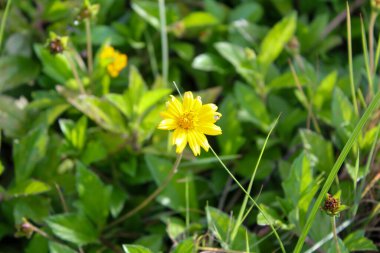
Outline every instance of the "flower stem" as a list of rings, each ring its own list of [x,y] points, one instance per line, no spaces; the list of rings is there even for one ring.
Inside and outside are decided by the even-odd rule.
[[[340,249],[339,244],[336,228],[336,225],[335,216],[332,216],[331,219],[332,228],[333,232],[333,235],[335,243],[336,251],[339,253],[341,253]]]
[[[168,86],[168,71],[169,67],[168,46],[168,41],[167,34],[166,19],[165,0],[159,0],[160,23],[161,33],[161,39],[162,59],[162,75],[164,86]]]
[[[170,182],[174,175],[177,173],[178,167],[181,161],[182,157],[182,153],[178,155],[177,154],[177,158],[171,170],[167,176],[162,184],[150,195],[141,203],[136,207],[130,211],[114,221],[107,226],[107,228],[111,228],[120,223],[131,217],[144,208],[160,194],[167,186]]]
[[[91,75],[93,71],[93,60],[92,45],[91,28],[91,23],[90,18],[86,18],[85,21],[86,33],[87,51],[87,58],[88,74]]]
[[[80,78],[75,65],[71,56],[67,51],[65,54],[65,55],[67,59],[73,74],[78,84],[80,92],[83,94],[85,94],[86,93],[84,87],[84,86]]]

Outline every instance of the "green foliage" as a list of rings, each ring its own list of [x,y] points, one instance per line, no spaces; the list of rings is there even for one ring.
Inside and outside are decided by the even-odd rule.
[[[0,173],[0,252],[52,253],[97,252],[164,252],[181,253],[217,251],[275,252],[284,244],[283,252],[306,252],[310,247],[325,252],[337,252],[329,217],[322,209],[326,194],[339,193],[341,202],[337,223],[339,252],[376,251],[376,234],[373,229],[379,210],[376,166],[379,162],[378,144],[379,130],[378,62],[380,53],[376,9],[365,4],[349,6],[353,13],[363,13],[363,23],[356,15],[348,16],[348,27],[333,19],[346,11],[345,3],[338,1],[227,1],[205,0],[201,1],[107,0],[60,1],[56,0],[24,1],[0,1],[0,130],[1,134]],[[173,95],[181,99],[172,83],[176,82],[180,93],[189,90],[202,97],[202,103],[215,103],[223,116],[215,123],[222,128],[223,135],[208,137],[209,144],[220,158],[204,151],[195,158],[188,147],[184,151],[182,160],[170,181],[175,154],[172,144],[173,134],[156,129],[166,102]],[[128,64],[115,78],[108,72],[114,59],[103,56],[103,49],[110,45],[121,54],[126,54]],[[57,38],[69,38],[62,43],[62,53],[52,50],[52,34]],[[169,52],[162,50],[161,31],[167,32]],[[159,3],[165,6],[166,27],[162,26]],[[222,161],[228,166],[229,175],[218,165]],[[83,7],[90,7],[91,13],[83,13]],[[167,63],[168,75],[162,74]],[[168,62],[161,62],[168,55]]]

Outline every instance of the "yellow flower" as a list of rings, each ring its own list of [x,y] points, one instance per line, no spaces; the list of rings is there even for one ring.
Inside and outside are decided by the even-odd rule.
[[[114,49],[113,47],[109,46],[105,46],[102,51],[100,55],[100,57],[102,61],[106,61],[107,65],[107,70],[111,77],[117,77],[122,70],[124,68],[127,66],[127,62],[128,60],[127,55],[121,53]]]
[[[202,104],[201,98],[199,96],[194,99],[192,92],[185,92],[182,105],[173,95],[166,105],[168,109],[160,114],[163,119],[157,129],[166,130],[174,130],[172,141],[172,145],[176,145],[176,152],[181,154],[188,143],[195,156],[200,155],[200,146],[206,151],[208,151],[210,146],[205,135],[219,135],[223,133],[220,127],[213,124],[223,115],[215,110],[219,108],[214,104]]]

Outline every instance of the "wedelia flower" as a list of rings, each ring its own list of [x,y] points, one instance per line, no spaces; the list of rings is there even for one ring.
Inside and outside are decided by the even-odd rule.
[[[116,78],[119,74],[127,65],[128,60],[127,55],[121,53],[114,49],[113,47],[109,46],[105,46],[102,51],[100,55],[100,58],[102,61],[107,63],[107,70],[110,76]]]
[[[221,113],[217,112],[218,107],[214,104],[211,103],[202,105],[201,97],[194,98],[192,92],[185,92],[182,105],[173,95],[171,98],[166,104],[166,111],[162,112],[161,115],[163,119],[159,124],[158,129],[165,130],[174,130],[172,141],[172,145],[176,145],[176,152],[181,154],[188,143],[192,151],[195,156],[200,155],[200,146],[207,152],[210,146],[205,135],[219,135],[223,133],[220,127],[214,124],[222,116]]]

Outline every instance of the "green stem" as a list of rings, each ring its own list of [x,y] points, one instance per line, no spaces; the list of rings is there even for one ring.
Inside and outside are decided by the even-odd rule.
[[[336,223],[335,216],[332,216],[331,219],[332,228],[333,232],[333,235],[335,243],[336,251],[339,253],[341,253],[340,249],[339,244],[336,228]]]
[[[262,214],[264,218],[268,223],[276,237],[280,245],[281,249],[283,253],[286,253],[285,249],[281,240],[277,232],[273,226],[273,225],[269,220],[264,212],[261,208],[257,203],[250,195],[235,177],[230,171],[227,167],[223,162],[212,148],[211,146],[210,149],[219,162],[222,166],[235,182],[239,187],[248,197],[253,203],[256,207]]]
[[[81,94],[85,94],[85,91],[84,86],[79,76],[77,69],[73,60],[70,54],[71,53],[65,52],[65,55],[67,59],[73,74],[75,79],[78,84],[79,88]]]
[[[88,73],[91,77],[91,75],[93,71],[93,57],[92,46],[91,27],[91,22],[90,18],[86,18],[85,21],[86,33],[87,51],[87,59]]]
[[[351,24],[350,11],[348,3],[348,1],[346,6],[347,12],[347,33],[348,53],[349,73],[350,80],[351,94],[351,96],[353,101],[354,111],[355,109],[355,113],[358,117],[359,113],[358,106],[355,93],[355,88],[353,70],[352,50],[352,43],[351,28]]]
[[[159,0],[160,23],[161,34],[161,38],[162,58],[162,76],[164,85],[167,86],[168,84],[168,71],[169,67],[168,46],[168,41],[167,34],[166,19],[165,0]]]
[[[187,176],[185,184],[185,189],[186,205],[186,233],[190,232],[189,231],[190,223],[190,207],[189,190],[189,176]]]
[[[318,197],[313,206],[311,210],[308,218],[299,238],[295,248],[294,253],[300,253],[301,251],[307,235],[312,225],[320,206],[326,195],[326,194],[331,186],[333,181],[345,159],[356,140],[360,133],[372,114],[378,106],[380,102],[380,92],[377,92],[376,95],[365,111],[363,115],[360,119],[352,133],[349,139],[346,143],[338,158],[335,163],[328,176],[320,192]]]
[[[7,3],[6,8],[5,8],[1,22],[0,29],[0,52],[1,50],[3,40],[5,25],[7,19],[11,4],[12,0],[8,0]]]
[[[253,184],[254,179],[261,160],[268,141],[271,134],[273,130],[277,124],[279,118],[278,117],[269,132],[264,143],[257,161],[253,172],[248,186],[247,192],[250,194]],[[238,215],[237,221],[233,229],[231,236],[231,242],[232,244],[237,234],[239,228],[243,221],[243,216],[245,212],[248,200],[248,195],[246,195],[244,199]]]
[[[368,31],[369,33],[369,50],[370,62],[370,66],[371,74],[373,75],[375,71],[374,58],[374,28],[377,16],[378,15],[377,12],[372,11],[371,14]]]
[[[111,223],[106,227],[107,229],[111,228],[129,218],[137,213],[144,208],[156,198],[167,186],[170,182],[174,175],[177,173],[178,167],[181,161],[182,157],[182,153],[178,155],[177,154],[177,158],[171,170],[167,176],[162,184],[150,195],[141,203],[136,207]]]
[[[361,15],[360,18],[361,24],[362,42],[363,52],[366,70],[369,87],[369,99],[371,99],[374,93],[373,80],[371,73],[368,55],[368,51],[366,38],[366,34],[364,24],[364,22]]]

